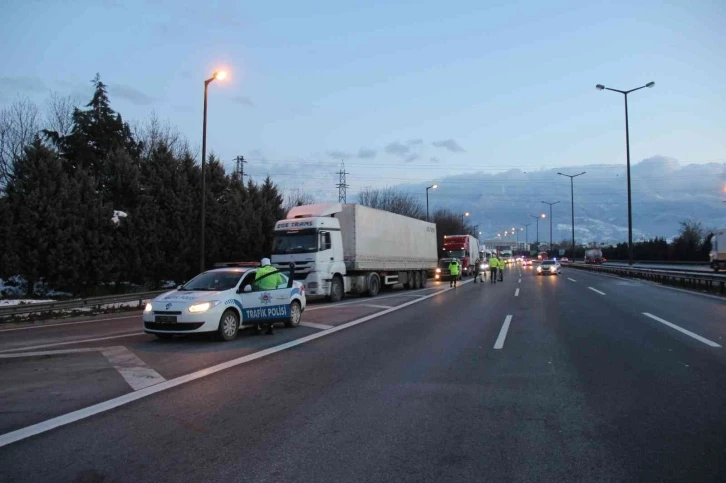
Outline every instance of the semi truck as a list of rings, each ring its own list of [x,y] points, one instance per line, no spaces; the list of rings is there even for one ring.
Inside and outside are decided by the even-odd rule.
[[[347,293],[366,294],[373,297],[381,290],[400,284],[413,289],[422,288],[427,284],[428,272],[434,271],[437,265],[437,241],[435,224],[356,204],[325,203],[293,207],[284,219],[275,224],[271,261],[274,266],[283,269],[295,263],[295,279],[304,283],[307,297],[326,297],[333,301],[338,301]]]
[[[710,264],[714,271],[718,272],[718,271],[726,269],[726,228],[717,230],[711,240],[712,247],[709,256]]]
[[[603,264],[603,257],[601,249],[590,249],[585,251],[585,264]]]
[[[475,262],[479,256],[480,250],[478,240],[476,237],[469,235],[445,235],[444,240],[443,249],[444,255],[441,259],[456,259],[460,261],[462,266],[461,273],[462,276],[475,274]]]

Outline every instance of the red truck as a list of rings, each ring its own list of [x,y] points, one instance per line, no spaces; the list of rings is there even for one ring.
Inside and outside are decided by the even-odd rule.
[[[444,243],[443,247],[444,255],[442,258],[455,258],[461,261],[462,266],[461,275],[473,275],[475,272],[475,262],[479,255],[479,244],[476,237],[469,235],[446,235],[444,238]]]

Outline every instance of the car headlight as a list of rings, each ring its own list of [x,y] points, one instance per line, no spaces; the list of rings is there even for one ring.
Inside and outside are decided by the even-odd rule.
[[[436,273],[441,273],[441,268],[436,268]]]
[[[550,268],[550,270],[551,272],[555,272],[556,270],[556,266],[555,268],[554,266]]]
[[[489,269],[489,265],[487,264],[481,264],[480,267],[481,270],[485,270]]]
[[[188,308],[189,312],[194,313],[200,313],[208,311],[211,308],[215,306],[220,302],[217,301],[213,301],[209,302],[205,302],[193,305]]]
[[[540,272],[542,271],[542,267],[537,267],[537,271]]]
[[[145,306],[144,313],[152,312],[152,305],[149,301]]]

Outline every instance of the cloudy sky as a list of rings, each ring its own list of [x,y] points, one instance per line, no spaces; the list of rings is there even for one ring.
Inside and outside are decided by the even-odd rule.
[[[51,89],[87,100],[89,81],[97,71],[109,86],[113,106],[130,121],[144,119],[153,111],[178,126],[196,146],[201,144],[202,81],[221,66],[229,70],[230,80],[210,85],[208,145],[232,167],[232,159],[241,153],[249,159],[248,171],[257,176],[269,173],[282,185],[321,188],[320,196],[334,196],[337,166],[345,159],[351,193],[363,187],[434,181],[456,174],[517,169],[524,171],[595,163],[624,164],[623,96],[593,88],[598,83],[626,90],[655,80],[657,86],[634,93],[630,101],[631,151],[634,160],[659,154],[676,158],[683,164],[726,161],[726,4],[722,0],[665,2],[415,1],[302,1],[74,0],[4,0],[1,19],[0,105],[6,105],[22,94],[42,103]]]

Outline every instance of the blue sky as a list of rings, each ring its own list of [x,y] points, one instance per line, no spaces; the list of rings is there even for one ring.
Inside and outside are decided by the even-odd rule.
[[[210,85],[208,146],[231,166],[235,155],[243,154],[251,161],[247,170],[257,176],[269,173],[284,187],[304,186],[324,190],[319,196],[332,196],[340,158],[345,156],[351,193],[362,187],[441,179],[451,174],[519,168],[525,171],[597,163],[624,163],[623,101],[619,94],[594,90],[597,82],[625,90],[655,80],[656,87],[636,92],[630,100],[631,154],[634,161],[658,154],[677,158],[682,163],[726,162],[726,5],[723,1],[667,2],[586,2],[440,1],[390,2],[292,1],[262,2],[120,1],[5,0],[1,20],[0,104],[6,105],[21,94],[42,104],[51,90],[75,95],[87,102],[89,81],[97,71],[109,86],[112,104],[129,121],[146,119],[152,110],[178,127],[194,145],[201,145],[202,81],[220,66],[230,69],[230,80]]]

